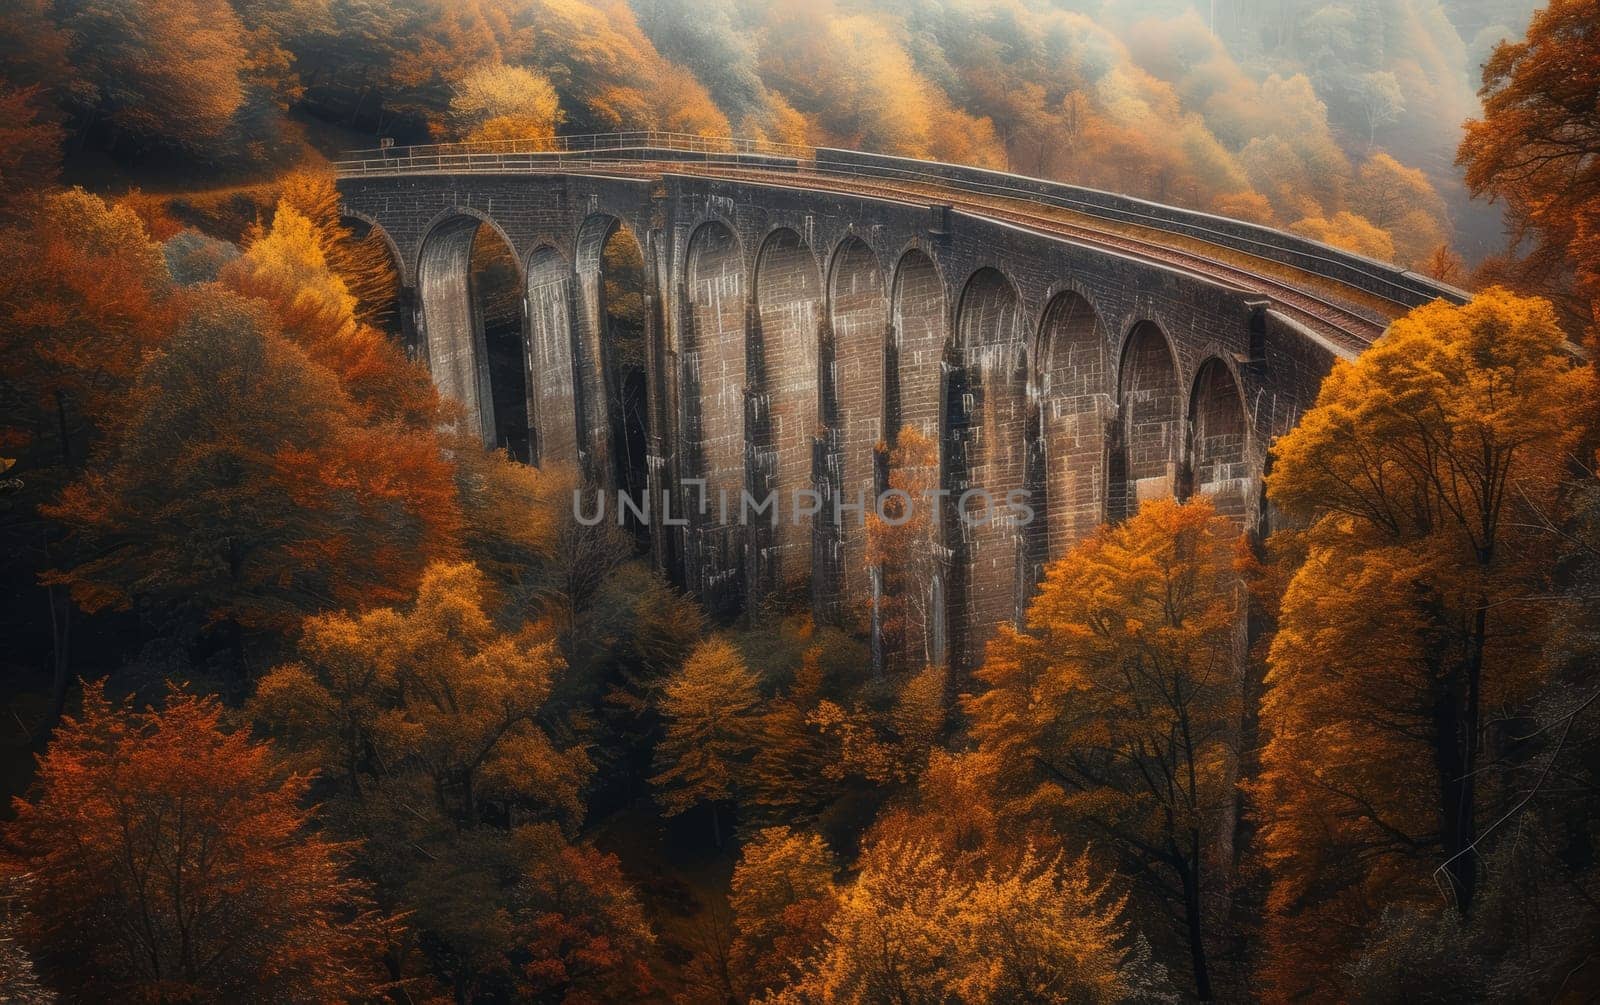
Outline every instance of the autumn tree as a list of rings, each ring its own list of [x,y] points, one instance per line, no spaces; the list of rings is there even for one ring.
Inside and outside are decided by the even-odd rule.
[[[301,168],[286,174],[279,183],[279,200],[308,220],[314,229],[317,246],[328,268],[339,278],[356,301],[355,315],[358,321],[386,332],[398,324],[399,265],[394,259],[380,232],[373,228],[358,236],[340,213],[340,199],[331,171]]]
[[[1082,844],[1096,843],[1115,851],[1126,873],[1139,878],[1154,904],[1164,904],[1180,920],[1197,998],[1211,999],[1206,905],[1211,885],[1220,883],[1216,847],[1232,803],[1231,739],[1236,729],[1242,656],[1238,642],[1241,592],[1232,569],[1235,531],[1204,499],[1185,504],[1152,500],[1121,526],[1107,526],[1051,566],[1028,613],[1026,632],[1002,628],[977,676],[988,690],[964,700],[980,752],[998,759],[997,796],[1013,811]]]
[[[159,711],[108,702],[99,687],[85,687],[82,715],[66,718],[40,762],[33,795],[15,800],[16,820],[5,828],[6,841],[32,874],[25,889],[24,940],[49,983],[74,997],[96,1000],[208,1000],[268,1001],[307,995],[326,1000],[367,999],[385,982],[378,964],[388,926],[373,909],[368,889],[345,874],[354,847],[329,841],[312,830],[312,814],[302,806],[311,782],[307,775],[283,776],[267,745],[223,728],[220,702],[173,689]]]
[[[333,266],[329,252],[339,244],[338,233],[325,231],[286,200],[279,204],[271,228],[257,236],[240,257],[222,270],[221,279],[226,286],[269,305],[282,331],[315,361],[335,374],[366,422],[396,420],[414,428],[432,428],[438,417],[439,401],[433,384],[424,368],[410,361],[395,341],[357,318],[358,300]]]
[[[362,426],[338,378],[276,332],[275,320],[261,303],[219,292],[194,309],[163,354],[143,369],[137,389],[138,408],[120,431],[114,459],[68,486],[47,513],[69,526],[86,557],[52,576],[89,612],[150,600],[193,611],[204,623],[229,626],[237,660],[242,630],[293,628],[305,613],[341,605],[364,606],[407,595],[429,558],[454,551],[459,519],[451,470],[431,431]]]
[[[1300,219],[1287,228],[1292,232],[1350,252],[1387,262],[1396,260],[1395,240],[1389,233],[1357,214],[1346,210],[1341,210],[1325,218],[1320,216]]]
[[[457,132],[468,141],[526,140],[535,143],[551,139],[563,118],[557,94],[547,79],[529,68],[500,64],[486,64],[471,71],[457,85],[449,107]]]
[[[97,116],[145,142],[168,142],[199,150],[222,135],[245,100],[243,80],[247,59],[244,28],[228,0],[71,0],[60,5],[61,22],[73,39],[71,59],[93,91],[89,102],[90,126]]]
[[[733,798],[739,793],[739,777],[754,748],[754,722],[760,699],[757,680],[733,645],[724,638],[713,638],[698,645],[663,688],[660,703],[666,732],[656,752],[658,772],[651,782],[659,788],[659,799],[667,815],[675,815],[703,802],[711,805],[713,835],[720,845],[721,833],[716,804]]]
[[[27,227],[0,232],[0,257],[8,264],[0,275],[0,377],[25,392],[28,411],[7,417],[7,438],[49,445],[64,465],[79,466],[104,427],[126,415],[128,394],[145,359],[169,337],[176,318],[169,274],[159,245],[152,242],[135,213],[77,189],[50,196]]]
[[[40,195],[54,185],[60,173],[61,150],[64,134],[59,125],[46,115],[41,91],[38,87],[23,89],[0,86],[0,150],[0,222],[31,206]]]
[[[540,726],[538,716],[563,665],[552,643],[528,629],[519,634],[502,634],[491,619],[488,581],[473,565],[456,563],[429,566],[408,608],[384,607],[355,616],[338,612],[307,619],[299,647],[302,661],[281,666],[261,680],[254,707],[292,754],[344,787],[362,788],[371,775],[415,775],[438,817],[465,827],[482,821],[486,802],[516,803],[526,812],[571,825],[582,815],[578,792],[587,767],[580,751],[562,752]]]
[[[512,901],[519,934],[529,960],[523,967],[526,992],[574,1004],[643,999],[656,987],[647,964],[655,937],[635,890],[623,874],[617,858],[591,846],[569,844],[549,825],[519,830],[516,838],[523,866]]]
[[[13,490],[0,530],[2,546],[28,581],[73,558],[58,524],[39,518],[38,509],[81,473],[89,458],[104,453],[134,406],[133,391],[141,368],[171,335],[181,310],[163,255],[132,212],[77,189],[48,196],[31,206],[23,224],[0,231],[0,363],[0,398],[6,402],[0,437]],[[45,586],[42,606],[49,612],[52,682],[46,729],[63,711],[71,681],[74,611],[66,590],[58,584]]]
[[[1086,858],[1073,861],[1027,852],[1015,868],[989,870],[970,878],[950,868],[925,844],[889,842],[865,850],[856,880],[839,894],[839,907],[826,924],[827,937],[817,961],[798,981],[765,1000],[778,1003],[825,1001],[965,1002],[980,1005],[1013,1002],[1117,1002],[1148,994],[1162,983],[1162,975],[1141,946],[1130,946],[1121,918],[1126,903],[1089,878]]]
[[[1272,883],[1268,916],[1269,975],[1277,994],[1337,994],[1343,980],[1337,968],[1376,921],[1374,903],[1435,898],[1441,889],[1463,917],[1474,911],[1480,871],[1482,815],[1500,770],[1488,720],[1514,714],[1543,677],[1550,605],[1538,601],[1550,573],[1555,540],[1534,514],[1553,513],[1569,455],[1594,400],[1591,370],[1573,366],[1550,304],[1492,288],[1460,307],[1440,301],[1414,310],[1358,360],[1337,363],[1299,427],[1278,442],[1268,497],[1306,527],[1305,558],[1282,598],[1261,718],[1267,739],[1258,794]]]
[[[371,848],[367,858],[385,904],[410,913],[434,964],[464,1000],[480,994],[546,993],[554,989],[581,1001],[583,990],[631,987],[643,979],[637,962],[651,937],[634,897],[612,860],[571,841],[584,811],[581,794],[591,768],[583,748],[565,741],[546,719],[552,686],[566,668],[548,632],[533,624],[506,631],[495,622],[496,600],[490,580],[468,563],[430,566],[412,604],[354,615],[332,614],[307,620],[297,662],[277,667],[262,680],[250,710],[297,764],[320,771],[337,795],[329,817]]]
[[[1500,42],[1483,68],[1483,117],[1469,121],[1456,156],[1472,194],[1503,202],[1514,229],[1513,238],[1533,241],[1527,256],[1515,264],[1511,275],[1522,285],[1556,298],[1565,316],[1581,323],[1600,324],[1593,307],[1600,302],[1600,4],[1593,0],[1555,0],[1534,15],[1522,40]]]
[[[729,952],[730,969],[748,998],[785,987],[808,970],[825,937],[825,926],[838,907],[834,878],[837,867],[832,854],[819,835],[797,832],[785,826],[762,829],[744,846],[730,883],[729,901],[737,933]]]
[[[932,583],[938,572],[939,531],[930,502],[932,491],[938,487],[939,463],[937,443],[913,426],[902,427],[889,454],[889,473],[881,514],[875,510],[868,514],[865,533],[867,563],[883,577],[877,613],[884,663],[890,669],[913,668],[935,660],[930,650],[930,639],[935,619],[943,614],[932,610]]]

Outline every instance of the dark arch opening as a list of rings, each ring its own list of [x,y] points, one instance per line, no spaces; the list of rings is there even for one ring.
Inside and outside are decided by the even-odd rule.
[[[480,313],[486,351],[495,427],[495,445],[507,451],[511,457],[524,463],[533,463],[532,423],[529,405],[529,370],[524,341],[520,273],[514,253],[493,228],[481,222],[473,239],[471,279],[474,300]]]
[[[796,231],[781,229],[770,234],[763,243],[756,264],[756,313],[750,346],[753,389],[751,419],[755,463],[754,480],[758,496],[776,490],[781,504],[789,505],[795,491],[816,487],[819,420],[819,356],[827,339],[823,326],[821,283],[812,250]],[[833,595],[824,585],[837,567],[830,534],[825,530],[831,501],[824,500],[823,511],[813,523],[783,518],[775,528],[764,525],[757,544],[762,590],[787,597],[812,586],[814,599]]]
[[[1041,540],[1044,561],[1059,559],[1073,545],[1091,534],[1105,518],[1106,421],[1111,413],[1111,378],[1105,329],[1091,304],[1078,293],[1065,291],[1052,298],[1044,311],[1039,340],[1039,377],[1036,391],[1040,416],[1043,470],[1037,475],[1046,530]]]
[[[360,320],[384,332],[401,343],[414,359],[419,351],[407,314],[407,305],[403,303],[401,261],[394,247],[381,228],[361,217],[342,217],[341,222],[345,232],[340,253],[347,259],[341,273],[357,303],[357,315]]]
[[[999,623],[1020,621],[1031,575],[1021,537],[1024,525],[1007,504],[1008,494],[1026,488],[1027,426],[1027,355],[1022,332],[1020,298],[1010,280],[993,268],[974,273],[963,292],[957,319],[957,358],[951,368],[946,484],[957,504],[949,508],[956,523],[946,525],[961,575],[952,577],[951,598],[962,615],[954,641],[961,670],[970,669],[980,663],[983,649]],[[958,583],[966,596],[956,597]],[[968,492],[966,506],[959,500]]]
[[[1251,500],[1247,458],[1249,426],[1243,400],[1233,374],[1221,360],[1213,358],[1204,363],[1196,377],[1190,401],[1188,435],[1190,466],[1187,490],[1210,497],[1220,512],[1242,523]]]
[[[1111,447],[1107,508],[1108,519],[1115,522],[1133,515],[1142,500],[1172,496],[1177,490],[1180,443],[1180,392],[1175,363],[1167,338],[1155,323],[1143,320],[1134,327],[1123,350],[1119,373],[1119,419]]]
[[[618,489],[643,505],[649,491],[650,418],[648,389],[647,304],[647,279],[642,248],[630,232],[615,224],[600,250],[600,293],[603,323],[604,382],[610,428],[612,476]],[[624,509],[624,518],[641,551],[650,545],[650,525],[631,510]]]

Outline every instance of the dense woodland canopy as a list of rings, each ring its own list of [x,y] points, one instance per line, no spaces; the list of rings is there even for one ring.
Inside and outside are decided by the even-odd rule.
[[[1412,0],[1044,3],[923,0],[775,4],[732,0],[15,0],[0,7],[0,517],[7,818],[0,826],[0,998],[19,1001],[1064,1002],[1211,1000],[1583,1000],[1600,982],[1600,399],[1600,4]],[[1270,534],[1246,534],[1202,499],[1148,500],[1050,565],[1021,626],[1003,629],[970,679],[894,660],[875,674],[865,638],[780,605],[717,622],[652,569],[629,532],[578,526],[567,505],[577,472],[529,465],[451,433],[454,410],[395,338],[394,278],[379,240],[346,228],[323,155],[382,135],[408,141],[545,137],[623,127],[853,146],[1009,168],[1255,219],[1424,270],[1475,291],[1469,303],[1417,308],[1362,357],[1337,364],[1297,428],[1272,444]],[[641,331],[638,247],[606,245],[608,331],[625,340]],[[886,638],[927,630],[910,561],[887,571],[880,619]],[[892,486],[914,492],[937,476],[938,445],[909,427],[895,439]],[[936,527],[872,524],[866,558],[931,554]],[[487,323],[518,306],[488,289]],[[486,241],[474,268],[503,270]]]

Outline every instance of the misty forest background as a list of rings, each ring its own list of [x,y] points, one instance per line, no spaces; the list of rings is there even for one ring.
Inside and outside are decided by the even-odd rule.
[[[1600,306],[1600,7],[1595,0],[1258,0],[975,3],[960,0],[10,0],[0,8],[0,745],[0,1000],[934,1002],[1254,1000],[1587,1001],[1600,983],[1600,691],[1600,497],[1594,353]],[[395,269],[380,238],[342,221],[327,160],[385,137],[400,143],[537,138],[644,128],[866,149],[1008,169],[1253,220],[1422,271],[1474,292],[1469,304],[1419,307],[1357,361],[1338,364],[1298,429],[1273,444],[1271,536],[1244,536],[1203,499],[1151,501],[1050,565],[1023,629],[1004,628],[969,678],[899,657],[872,673],[860,610],[829,626],[780,603],[717,624],[649,567],[634,535],[572,520],[573,471],[530,467],[451,432],[452,409],[401,345]],[[906,631],[934,528],[872,526],[868,551],[885,567],[884,630]],[[605,247],[609,338],[638,338],[645,308],[639,248],[619,237]],[[490,326],[515,323],[515,265],[488,239],[472,262]],[[937,446],[908,428],[883,445],[897,488],[937,471]]]

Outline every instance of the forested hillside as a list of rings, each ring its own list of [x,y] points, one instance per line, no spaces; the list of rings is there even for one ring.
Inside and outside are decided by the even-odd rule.
[[[1473,262],[1503,247],[1494,214],[1470,208],[1452,158],[1461,122],[1475,113],[1478,70],[1495,40],[1519,33],[1530,10],[1522,2],[1450,5],[1427,0],[1153,3],[1132,0],[1074,3],[879,0],[788,5],[735,0],[301,0],[19,1],[0,14],[0,63],[13,87],[32,88],[39,117],[62,124],[83,178],[106,180],[104,160],[150,187],[211,187],[207,179],[259,180],[308,156],[391,137],[400,142],[654,129],[854,147],[998,167],[1134,194],[1280,226],[1375,256],[1422,268],[1452,243]]]
[[[900,1003],[1187,1001],[1589,1001],[1600,977],[1600,250],[1600,0],[1451,0],[1136,2],[577,0],[10,0],[0,8],[0,744],[0,1001]],[[1202,496],[1142,499],[1049,565],[1021,624],[1004,626],[972,673],[873,657],[862,611],[822,624],[802,597],[715,619],[667,579],[626,529],[580,524],[569,505],[580,473],[483,447],[396,336],[395,276],[378,239],[349,230],[325,159],[373,140],[538,139],[621,128],[849,146],[1008,168],[1257,220],[1421,269],[1473,290],[1468,303],[1419,306],[1361,356],[1337,362],[1297,427],[1270,444],[1267,522],[1246,532]],[[932,524],[875,522],[863,560],[884,569],[880,631],[903,632],[922,614],[912,581],[937,548]],[[637,246],[606,244],[607,334],[638,342],[646,312]],[[519,322],[515,265],[485,242],[471,264],[488,328]],[[882,442],[896,488],[916,492],[938,472],[941,445],[909,425]]]

